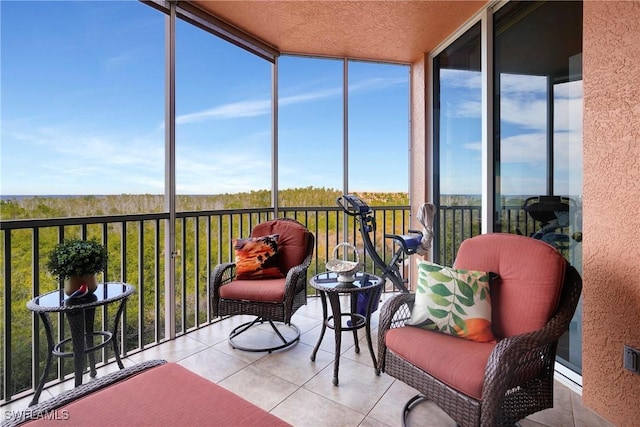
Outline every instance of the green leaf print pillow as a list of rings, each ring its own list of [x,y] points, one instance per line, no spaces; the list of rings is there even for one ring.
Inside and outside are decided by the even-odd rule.
[[[461,270],[445,267],[423,260],[418,260],[418,280],[415,301],[410,320],[407,324],[441,332],[478,342],[491,342],[495,341],[491,328],[490,273],[478,271]]]

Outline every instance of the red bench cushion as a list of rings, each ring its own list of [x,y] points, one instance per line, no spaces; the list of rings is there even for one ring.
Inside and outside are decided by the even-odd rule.
[[[157,426],[253,426],[257,427],[274,426],[289,426],[289,424],[229,391],[175,363],[170,363],[153,368],[80,399],[57,411],[67,410],[68,419],[54,420],[40,419],[27,424],[30,426],[59,424],[61,426]]]

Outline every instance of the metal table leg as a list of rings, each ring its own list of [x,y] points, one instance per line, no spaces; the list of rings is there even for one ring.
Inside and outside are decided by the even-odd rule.
[[[72,311],[65,313],[70,327],[73,355],[73,359],[75,378],[75,385],[76,387],[82,384],[82,377],[85,365],[85,360],[86,356],[85,349],[86,341],[85,337],[86,331],[86,327],[84,310]]]
[[[52,327],[49,315],[47,312],[39,312],[38,314],[43,324],[46,334],[48,351],[44,369],[35,393],[29,405],[30,406],[37,404],[40,396],[43,389],[44,384],[48,376],[53,356],[54,342],[53,340]]]
[[[332,310],[333,326],[335,333],[335,350],[333,386],[339,385],[338,375],[341,344],[342,326],[342,320],[339,295],[338,293],[329,293],[328,297]]]
[[[310,358],[311,361],[315,361],[316,356],[322,342],[327,326],[328,315],[327,310],[326,294],[324,291],[320,291],[320,296],[322,305],[323,317],[321,332]]]

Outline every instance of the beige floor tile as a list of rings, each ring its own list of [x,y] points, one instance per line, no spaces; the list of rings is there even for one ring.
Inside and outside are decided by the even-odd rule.
[[[343,353],[342,356],[350,359],[367,365],[373,368],[374,367],[374,363],[369,350],[368,343],[366,339],[366,333],[364,332],[361,334],[359,334],[359,342],[360,352],[356,353],[354,347],[353,351],[348,351]],[[372,348],[377,361],[377,334],[374,334],[372,330]]]
[[[217,383],[236,373],[247,366],[248,363],[221,352],[211,347],[181,360],[178,363],[191,371],[216,383]]]
[[[318,326],[322,324],[321,315],[319,318],[309,317],[299,313],[299,309],[292,317],[291,323],[297,326],[301,333],[303,334]]]
[[[298,389],[296,385],[265,371],[249,366],[224,380],[219,383],[222,386],[267,411],[271,410],[286,399]]]
[[[302,343],[299,343],[293,346],[271,354],[256,361],[252,366],[270,373],[297,385],[301,386],[329,365],[333,363],[334,357],[332,353],[319,350],[314,361],[309,360],[313,349],[312,347]]]
[[[218,344],[222,342],[227,342],[229,331],[233,329],[232,321],[226,321],[221,321],[206,327],[188,333],[187,336],[208,346]],[[240,325],[240,322],[236,323]]]
[[[249,364],[254,362],[266,356],[269,353],[263,352],[250,352],[237,349],[233,348],[227,341],[224,341],[212,347],[217,350],[232,357],[245,362]]]
[[[321,396],[304,388],[300,388],[288,398],[270,412],[276,416],[296,427],[335,427],[358,426],[364,419],[364,415],[341,404]]]
[[[320,299],[313,297],[308,297],[307,300],[307,304],[299,308],[294,315],[294,317],[299,315],[303,316],[317,320],[322,320],[322,307]]]
[[[392,384],[387,391],[376,404],[369,414],[369,418],[373,418],[385,424],[392,426],[396,426],[400,425],[403,407],[407,401],[417,394],[416,390],[399,381],[394,380]],[[389,376],[382,372],[382,376]]]
[[[206,348],[207,346],[196,340],[191,338],[188,336],[181,336],[171,341],[166,342],[129,356],[131,360],[137,363],[155,359],[163,359],[171,362],[175,362],[190,356]]]
[[[400,426],[404,407],[409,400],[419,393],[416,390],[398,380],[394,380],[393,384],[380,400],[369,414],[369,417],[376,419],[385,424],[396,426]],[[454,427],[456,424],[448,415],[433,403],[428,401],[421,401],[412,408],[407,419],[407,425],[416,427],[420,426],[431,427]]]
[[[394,427],[395,425],[396,424],[392,425],[386,424],[371,417],[367,416],[359,425],[358,427]]]
[[[332,363],[302,387],[304,388],[364,414],[369,413],[391,385],[393,381],[391,377],[384,375],[377,376],[371,367],[342,357],[340,362],[339,381],[339,386],[333,386],[333,376],[334,368]]]
[[[614,427],[614,424],[611,423],[590,410],[583,406],[582,398],[579,394],[572,393],[571,396],[573,407],[575,423],[576,426],[603,427]],[[636,420],[638,423],[640,426],[640,420]]]
[[[407,427],[455,427],[456,425],[455,421],[451,418],[433,402],[426,400],[424,400],[416,403],[407,416]]]

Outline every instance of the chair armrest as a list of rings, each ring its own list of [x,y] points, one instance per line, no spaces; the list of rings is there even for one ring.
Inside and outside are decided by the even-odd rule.
[[[236,275],[236,264],[228,262],[219,264],[215,267],[211,275],[209,286],[210,286],[209,290],[212,300],[212,306],[211,308],[213,317],[217,317],[219,312],[218,307],[218,303],[220,296],[219,291],[222,286],[232,281]]]
[[[410,318],[415,299],[415,294],[409,293],[402,293],[392,297],[384,303],[380,310],[380,318],[378,326],[378,366],[380,371],[384,372],[386,357],[386,346],[385,339],[387,331],[392,328],[396,328],[404,326],[406,320]]]
[[[222,263],[217,265],[214,269],[211,276],[211,284],[212,290],[232,281],[235,277],[236,273],[236,264],[229,262],[227,263]]]
[[[485,380],[482,393],[483,401],[487,404],[483,406],[483,413],[495,413],[501,405],[507,390],[530,379],[543,377],[548,374],[552,379],[554,367],[557,341],[567,329],[576,309],[582,289],[582,281],[579,274],[574,267],[569,265],[566,274],[558,309],[555,315],[539,330],[502,339],[495,347],[489,358],[485,372]]]

